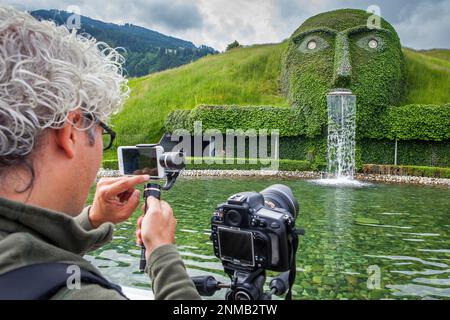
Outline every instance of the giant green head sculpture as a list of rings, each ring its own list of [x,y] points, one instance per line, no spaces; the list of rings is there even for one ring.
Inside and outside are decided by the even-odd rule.
[[[306,20],[291,36],[283,59],[281,82],[282,88],[293,106],[299,110],[305,120],[306,132],[309,137],[319,134],[326,128],[327,116],[326,95],[333,88],[348,88],[357,96],[357,132],[363,135],[371,131],[371,127],[378,121],[386,106],[399,104],[404,93],[404,61],[399,38],[395,30],[389,23],[381,18],[379,28],[375,28],[367,22],[372,15],[361,10],[345,9],[320,14]]]

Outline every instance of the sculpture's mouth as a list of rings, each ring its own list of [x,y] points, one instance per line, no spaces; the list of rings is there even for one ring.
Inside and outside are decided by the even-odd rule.
[[[334,88],[336,89],[331,89],[328,94],[329,95],[337,95],[342,96],[349,95],[353,95],[352,91],[348,89],[344,88]]]

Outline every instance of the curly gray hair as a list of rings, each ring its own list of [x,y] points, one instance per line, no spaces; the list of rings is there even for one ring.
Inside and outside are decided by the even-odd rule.
[[[32,152],[38,138],[43,131],[48,128],[59,129],[68,121],[68,113],[78,109],[83,113],[104,121],[119,110],[130,93],[122,68],[124,58],[118,51],[86,35],[81,35],[62,26],[57,27],[53,22],[37,20],[27,13],[18,11],[12,7],[0,6],[0,170],[24,158]]]

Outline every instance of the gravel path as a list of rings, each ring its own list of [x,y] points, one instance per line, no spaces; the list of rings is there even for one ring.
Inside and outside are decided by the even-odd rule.
[[[186,170],[181,173],[181,176],[188,177],[260,177],[262,176],[288,178],[307,179],[319,179],[324,175],[319,172],[297,171],[271,171],[249,170]],[[432,178],[427,177],[405,176],[384,175],[368,174],[363,174],[357,173],[356,178],[357,180],[373,182],[408,184],[443,186],[450,187],[450,179]],[[98,178],[107,177],[115,177],[120,176],[119,171],[107,169],[100,169],[97,176]]]

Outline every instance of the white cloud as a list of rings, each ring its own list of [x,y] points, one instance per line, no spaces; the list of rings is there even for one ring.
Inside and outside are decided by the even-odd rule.
[[[414,48],[426,49],[433,48],[449,48],[450,46],[449,36],[450,28],[450,1],[444,1],[436,3],[423,3],[415,7],[413,11],[405,15],[403,20],[396,24],[394,26],[399,34],[403,46]]]
[[[196,44],[205,44],[224,51],[227,44],[235,40],[247,45],[257,43],[279,42],[288,37],[306,18],[321,12],[342,8],[354,8],[365,9],[373,3],[381,7],[382,15],[397,28],[403,45],[418,49],[436,47],[449,48],[448,34],[450,30],[449,21],[450,0],[380,0],[376,1],[370,0],[173,0],[169,2],[164,0],[111,0],[107,1],[89,0],[0,0],[0,4],[12,4],[23,9],[51,8],[65,9],[70,5],[78,5],[83,15],[109,22],[120,23],[128,22],[155,30],[173,36],[192,41]]]

